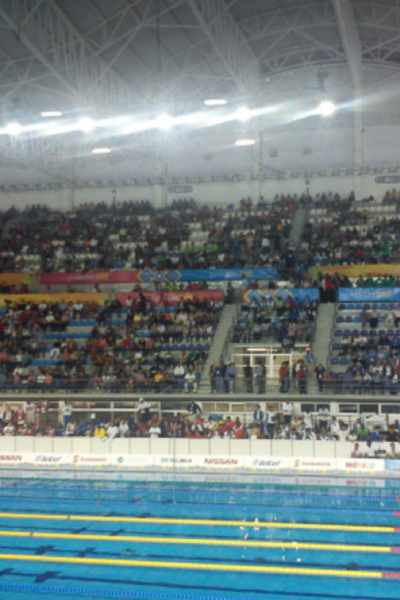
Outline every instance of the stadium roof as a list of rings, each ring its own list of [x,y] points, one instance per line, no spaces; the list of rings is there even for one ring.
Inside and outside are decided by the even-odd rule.
[[[72,179],[94,180],[131,179],[253,172],[256,164],[264,173],[290,169],[353,168],[354,114],[362,115],[361,127],[375,132],[369,142],[366,134],[365,165],[378,169],[388,165],[388,153],[396,152],[398,132],[390,138],[390,129],[400,121],[398,97],[400,86],[400,2],[395,0],[2,0],[0,7],[0,99],[3,133],[0,137],[0,179],[7,183],[66,182]],[[160,113],[180,118],[182,123],[166,133],[154,126]],[[323,119],[314,111],[321,101],[329,99],[339,107],[333,118]],[[89,132],[78,131],[76,124],[83,118],[90,118],[100,125]],[[233,117],[242,105],[255,111],[255,117],[245,122]],[[256,139],[253,148],[234,148],[237,137]],[[227,105],[216,109],[204,106],[205,99],[226,99]],[[19,123],[25,130],[19,135],[4,133],[8,123]],[[41,111],[61,111],[64,115],[57,120],[41,118]],[[113,150],[107,155],[92,156],[93,148],[100,146]],[[328,151],[332,144],[338,147],[335,155]],[[382,143],[374,128],[381,127]],[[386,146],[386,152],[375,147]]]

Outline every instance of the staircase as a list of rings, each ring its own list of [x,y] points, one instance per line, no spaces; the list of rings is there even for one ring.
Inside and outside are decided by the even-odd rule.
[[[293,216],[290,233],[290,239],[296,248],[297,250],[300,245],[303,229],[308,217],[308,210],[304,208],[298,208],[295,212]]]
[[[199,388],[199,393],[210,393],[210,388],[209,371],[212,364],[221,360],[222,355],[226,344],[229,331],[233,324],[236,323],[238,307],[236,304],[231,304],[224,307],[208,356],[207,360],[204,366]]]
[[[330,348],[332,337],[332,332],[334,328],[335,318],[335,304],[331,303],[327,304],[321,304],[319,307],[316,325],[315,341],[313,345],[313,353],[315,365],[322,364],[328,369],[328,363],[330,352]]]

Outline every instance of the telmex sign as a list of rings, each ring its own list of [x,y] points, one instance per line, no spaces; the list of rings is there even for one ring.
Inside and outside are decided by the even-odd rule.
[[[188,194],[193,192],[193,186],[189,185],[173,185],[175,186],[170,186],[167,188],[167,192],[173,194]]]
[[[375,183],[380,184],[391,184],[400,183],[400,176],[398,175],[391,175],[389,176],[381,176],[375,177]]]

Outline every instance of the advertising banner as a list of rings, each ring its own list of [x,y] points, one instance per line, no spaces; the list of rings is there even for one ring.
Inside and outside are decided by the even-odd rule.
[[[134,301],[139,297],[139,293],[84,293],[62,294],[42,294],[26,294],[0,295],[0,310],[6,304],[10,304],[32,302],[39,305],[43,301],[49,304],[57,304],[61,302],[71,303],[75,303],[79,301],[83,303],[94,303],[100,306],[107,301],[118,298],[124,306],[128,297]],[[225,293],[221,290],[207,290],[200,292],[167,292],[163,293],[153,292],[145,292],[144,296],[150,299],[151,303],[155,306],[162,304],[166,306],[177,306],[181,300],[193,300],[197,299],[201,301],[208,300],[218,302],[223,301]]]
[[[318,275],[318,273],[333,275],[338,274],[341,276],[346,276],[350,278],[357,278],[361,277],[365,278],[370,277],[381,277],[387,275],[391,275],[395,277],[400,277],[400,264],[370,264],[368,265],[340,265],[318,266],[314,266],[308,270],[308,277],[311,279],[315,279]]]
[[[237,456],[187,455],[177,456],[154,454],[143,455],[121,454],[56,454],[11,452],[0,454],[0,465],[2,469],[9,468],[57,470],[67,469],[72,470],[142,470],[170,471],[171,469],[197,473],[201,472],[260,473],[266,472],[277,475],[289,474],[298,476],[307,475],[340,475],[345,476],[348,483],[348,476],[398,477],[397,465],[400,461],[386,461],[382,459],[352,459],[275,457]],[[392,463],[391,468],[387,468],[388,463]],[[357,485],[353,482],[347,485]]]
[[[243,304],[248,305],[253,301],[259,302],[263,299],[275,298],[277,297],[285,299],[289,296],[294,300],[296,298],[301,302],[319,299],[319,289],[309,288],[300,289],[290,288],[291,289],[267,290],[243,290]]]
[[[224,300],[224,292],[221,290],[205,290],[207,291],[195,292],[188,292],[184,291],[180,292],[144,292],[143,294],[146,299],[149,299],[153,306],[157,306],[161,304],[168,306],[176,306],[183,300],[191,300],[220,302]],[[139,297],[139,293],[117,293],[112,296],[119,299],[124,306],[128,298],[130,298],[134,301]]]
[[[338,298],[340,302],[400,302],[400,288],[383,287],[381,288],[340,288]]]
[[[50,305],[53,304],[57,304],[63,301],[67,303],[74,303],[78,302],[87,303],[94,303],[100,306],[104,304],[107,299],[112,298],[112,294],[98,293],[88,293],[56,294],[50,294],[41,293],[37,294],[16,294],[0,295],[0,309],[4,307],[5,304],[26,303],[31,302],[39,304],[43,301]]]
[[[69,272],[42,274],[38,273],[29,274],[20,273],[0,273],[0,285],[68,285],[120,284],[133,283],[172,283],[206,281],[204,282],[235,281],[241,280],[244,274],[248,280],[268,280],[277,278],[277,270],[273,268],[257,268],[253,269],[214,269],[157,271],[149,269],[143,270],[125,270],[84,272]]]

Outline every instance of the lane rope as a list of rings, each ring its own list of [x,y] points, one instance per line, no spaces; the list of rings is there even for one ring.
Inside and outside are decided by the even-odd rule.
[[[0,513],[0,518],[11,519],[17,519],[69,521],[119,522],[124,523],[138,523],[174,525],[212,526],[237,527],[254,525],[254,522],[235,520],[216,520],[194,519],[163,518],[151,517],[98,516],[86,515],[61,515],[26,513]],[[264,528],[317,530],[336,531],[368,532],[371,533],[400,533],[400,527],[384,526],[374,526],[331,524],[299,523],[269,522],[258,521],[257,527]]]
[[[43,555],[0,554],[0,560],[8,561],[42,562],[88,565],[99,565],[129,567],[160,568],[169,569],[182,569],[208,571],[223,571],[251,573],[264,573],[294,575],[312,575],[354,578],[363,579],[361,578],[378,579],[386,577],[395,578],[400,578],[400,573],[389,573],[355,570],[331,569],[304,568],[248,565],[236,565],[190,562],[177,562],[138,560],[98,559],[83,557],[72,557]]]
[[[80,540],[147,543],[162,544],[196,545],[211,546],[246,547],[276,548],[320,550],[327,551],[340,551],[382,553],[400,552],[400,547],[380,546],[354,545],[322,543],[304,542],[290,542],[286,541],[276,542],[269,542],[261,540],[227,540],[195,538],[170,538],[147,536],[136,536],[124,535],[120,536],[106,535],[83,534],[53,533],[29,531],[0,531],[0,537],[15,537],[22,538]],[[254,522],[249,528],[258,526],[258,522]]]

